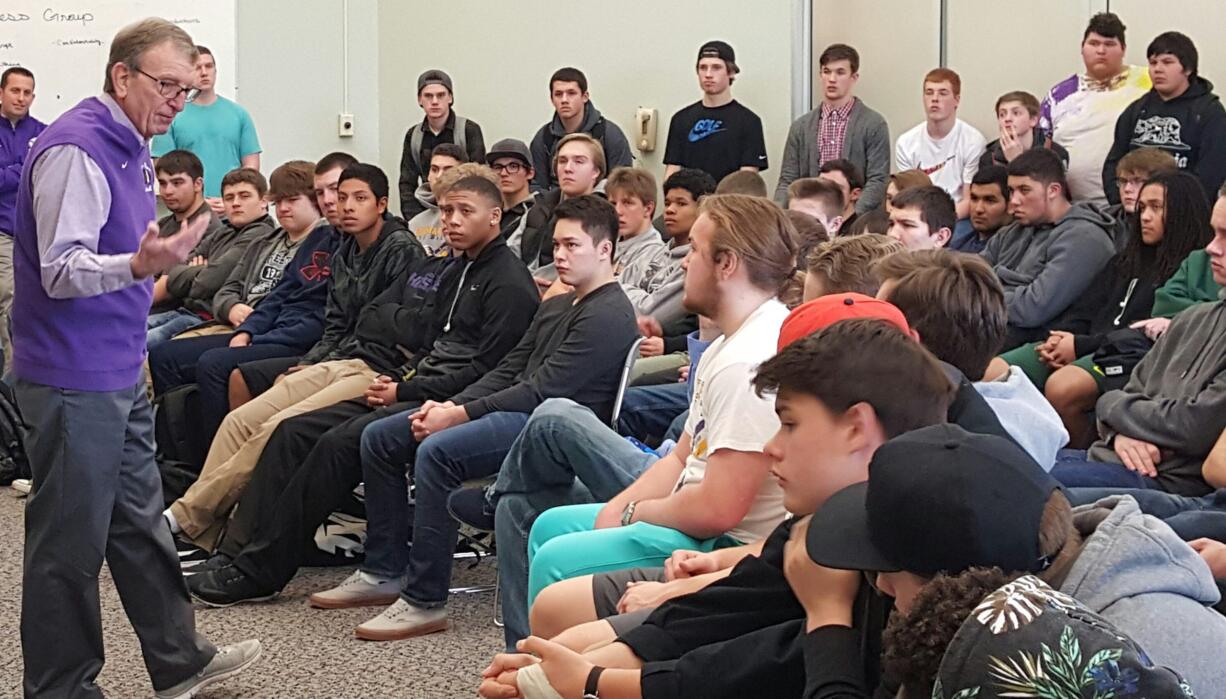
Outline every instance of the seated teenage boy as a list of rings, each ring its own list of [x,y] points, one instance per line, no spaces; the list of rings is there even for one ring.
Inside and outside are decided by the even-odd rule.
[[[795,515],[809,515],[837,490],[866,479],[869,460],[883,442],[902,433],[944,421],[954,389],[938,362],[906,333],[906,322],[892,305],[859,296],[847,307],[843,297],[820,299],[794,313],[784,334],[798,338],[761,366],[753,383],[758,390],[774,394],[781,427],[765,446],[783,490],[785,507]],[[563,646],[530,638],[529,647],[569,656],[574,663],[562,677],[545,667],[552,685],[577,679],[581,686],[594,665],[608,668],[599,679],[599,694],[605,699],[699,695],[704,697],[801,696],[807,678],[800,645],[806,634],[805,608],[795,594],[785,551],[794,548],[788,540],[803,540],[790,519],[778,525],[764,542],[700,555],[708,559],[729,558],[710,567],[731,568],[724,579],[694,593],[663,603],[642,625],[625,631],[615,641],[577,657],[562,654]],[[871,649],[878,646],[889,605],[856,575],[820,569],[800,587],[804,592],[822,594],[834,609],[846,609],[846,635],[866,651],[828,660],[837,667],[858,670],[875,679],[879,659]],[[483,697],[504,696],[495,684],[515,684],[515,675],[504,671],[539,661],[529,656],[502,655],[484,672]],[[805,332],[826,325],[806,338]]]
[[[216,606],[268,598],[291,580],[316,527],[362,479],[360,439],[366,425],[388,415],[400,414],[403,419],[427,400],[446,401],[492,370],[521,341],[539,304],[539,294],[530,274],[499,233],[500,198],[494,174],[484,168],[477,174],[451,176],[473,166],[465,165],[438,179],[434,186],[451,254],[429,258],[414,265],[405,279],[380,296],[377,303],[388,304],[385,314],[409,317],[396,323],[425,338],[405,372],[376,378],[362,399],[350,400],[287,419],[277,426],[260,456],[251,483],[243,493],[213,559],[190,569],[189,589],[196,598]]]
[[[424,258],[424,250],[397,219],[384,220],[388,189],[387,177],[378,167],[359,163],[345,168],[339,180],[338,201],[345,240],[333,258],[323,336],[276,387],[227,415],[212,443],[198,480],[165,512],[172,530],[201,548],[211,550],[216,543],[225,517],[246,485],[258,457],[276,424],[288,417],[362,395],[373,379],[403,362],[403,353],[394,346],[393,330],[386,328],[380,337],[358,334],[358,322],[363,308],[405,272],[412,261]]]
[[[760,448],[777,426],[769,405],[749,392],[749,379],[757,365],[774,354],[779,328],[789,311],[774,296],[793,272],[795,251],[794,230],[780,209],[767,199],[740,195],[713,195],[704,199],[690,235],[691,251],[686,260],[684,303],[687,310],[711,318],[722,336],[706,349],[694,375],[694,393],[686,426],[674,452],[658,460],[626,442],[590,411],[569,401],[551,401],[537,410],[514,446],[487,500],[484,490],[473,489],[451,503],[452,512],[489,530],[492,518],[498,533],[508,647],[527,633],[527,611],[536,592],[549,583],[575,575],[580,565],[588,572],[665,560],[675,548],[709,548],[762,538],[783,516],[777,483],[768,475],[769,463]],[[582,556],[559,539],[550,543],[556,553],[538,552],[536,547],[569,531],[589,534]],[[528,562],[538,553],[537,578],[530,575]],[[549,510],[560,504],[608,503]],[[599,532],[620,522],[633,528]]]
[[[633,307],[612,277],[618,220],[613,206],[599,196],[585,195],[561,202],[554,214],[554,264],[564,282],[575,290],[543,302],[521,343],[492,371],[445,403],[428,401],[410,415],[392,415],[371,423],[363,430],[361,447],[368,525],[364,567],[336,588],[311,595],[312,605],[328,608],[390,604],[382,613],[357,627],[355,633],[366,640],[396,640],[447,628],[446,607],[457,526],[446,510],[447,497],[466,480],[495,474],[531,413],[543,400],[566,396],[609,420],[627,352],[634,339]],[[412,464],[416,506],[409,503],[405,464]]]
[[[155,394],[161,394],[181,385],[196,383],[200,390],[202,429],[210,441],[229,408],[227,389],[231,372],[240,362],[269,357],[298,357],[319,340],[322,329],[332,253],[338,244],[340,214],[336,207],[336,186],[343,168],[357,161],[350,154],[335,152],[324,157],[314,167],[312,199],[325,217],[304,230],[298,230],[311,215],[297,194],[281,201],[280,208],[291,214],[272,239],[280,241],[274,249],[259,245],[250,247],[236,271],[259,268],[259,272],[240,281],[232,277],[215,298],[216,314],[227,318],[235,327],[235,333],[176,339],[152,349],[148,360]],[[263,298],[253,297],[252,288],[265,286],[262,279],[275,282]],[[277,254],[282,244],[291,255],[287,260]],[[287,193],[294,192],[298,185],[287,185]],[[235,289],[236,281],[246,288]],[[256,259],[267,251],[268,257]]]
[[[275,228],[272,218],[267,214],[265,198],[268,193],[268,183],[257,170],[240,168],[226,174],[222,181],[222,195],[227,215],[222,226],[201,240],[193,250],[187,262],[172,268],[155,283],[154,306],[168,309],[150,315],[147,324],[147,347],[152,348],[169,340],[178,334],[211,321],[214,297],[243,256],[251,242],[269,235]]]
[[[844,215],[846,208],[846,200],[843,190],[836,181],[822,177],[796,179],[788,188],[787,209],[810,215],[822,224],[830,238],[836,237],[844,223]]]
[[[1203,652],[1226,643],[1226,619],[1208,607],[1219,597],[1209,570],[1167,526],[1141,513],[1132,499],[1123,498],[1073,510],[1057,482],[1034,467],[1025,456],[999,439],[969,434],[951,425],[921,429],[888,442],[875,453],[866,481],[831,496],[808,523],[807,549],[818,570],[823,566],[876,573],[877,588],[894,599],[897,618],[890,619],[894,632],[915,610],[917,595],[938,573],[955,574],[973,567],[996,567],[1010,573],[1030,573],[1080,603],[1140,642],[1154,661],[1177,669],[1199,687],[1221,678],[1220,663]],[[823,661],[857,650],[832,629],[806,638],[806,668],[824,667],[829,674],[819,682],[854,679]],[[822,609],[805,604],[811,626]],[[810,673],[808,687],[821,697],[814,684],[818,673]],[[868,694],[839,693],[852,698]]]
[[[992,265],[1004,288],[1009,315],[1009,329],[1004,348],[1011,349],[1029,341],[1045,339],[1049,328],[1083,295],[1114,254],[1111,232],[1114,221],[1088,203],[1071,204],[1064,168],[1057,155],[1046,149],[1031,149],[1009,163],[1010,210],[1016,222],[998,231],[990,240],[981,255]]]
[[[889,219],[890,224],[887,235],[901,242],[909,251],[943,248],[948,244],[957,221],[955,202],[944,189],[933,185],[906,188],[892,198]]]
[[[996,165],[980,166],[980,168],[972,179],[968,191],[970,204],[969,211],[970,228],[956,233],[945,246],[949,249],[973,254],[981,253],[990,238],[1002,228],[1013,221],[1009,211],[1009,193],[1007,168]]]
[[[627,289],[627,294],[635,307],[644,339],[640,346],[640,357],[632,374],[632,385],[639,376],[662,376],[665,384],[676,380],[675,371],[689,362],[686,337],[698,327],[697,318],[683,308],[681,301],[685,272],[682,263],[690,249],[690,231],[697,217],[700,199],[715,192],[716,184],[711,175],[699,170],[683,168],[667,178],[663,184],[664,206],[663,224],[668,240],[668,257],[640,289]]]
[[[1203,468],[1205,458],[1226,425],[1226,301],[1196,305],[1176,316],[1169,327],[1135,368],[1125,388],[1104,393],[1096,407],[1100,439],[1091,446],[1087,462],[1076,460],[1058,463],[1053,474],[1069,487],[1155,488],[1182,495],[1203,495],[1213,487],[1226,486],[1226,473]],[[1215,236],[1206,248],[1216,282],[1226,285],[1226,195],[1219,193],[1211,218]]]
[[[985,398],[1008,433],[1045,470],[1050,470],[1068,437],[1060,418],[1038,389],[1016,368],[999,380],[984,380],[985,372],[1005,337],[1006,313],[1002,287],[991,269],[980,257],[944,250],[899,253],[880,260],[874,267],[882,285],[876,297],[890,302],[901,310],[922,344],[940,360],[954,366],[973,382],[977,391]]]

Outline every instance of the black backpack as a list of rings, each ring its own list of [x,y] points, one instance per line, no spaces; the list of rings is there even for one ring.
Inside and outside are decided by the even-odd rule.
[[[157,461],[163,484],[163,494],[167,504],[181,497],[198,477],[208,452],[209,444],[200,427],[203,421],[201,416],[199,391],[195,384],[187,384],[170,390],[155,399],[155,438],[157,445]]]
[[[30,466],[24,446],[24,439],[26,432],[26,426],[21,416],[13,389],[7,384],[0,382],[0,486],[10,485],[15,479],[28,479],[32,477]]]

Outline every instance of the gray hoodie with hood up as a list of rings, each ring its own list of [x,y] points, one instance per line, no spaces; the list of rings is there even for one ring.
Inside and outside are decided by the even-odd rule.
[[[1223,651],[1226,647],[1226,617],[1210,609],[1221,597],[1207,564],[1160,519],[1142,514],[1136,501],[1127,496],[1113,496],[1074,510],[1074,522],[1084,539],[1083,549],[1059,589],[1098,613],[1136,641],[1156,663],[1177,670],[1201,696],[1221,696],[1226,673],[1223,664]]]
[[[445,245],[446,240],[442,230],[440,213],[435,197],[430,188],[428,182],[423,181],[415,192],[415,198],[426,208],[407,222],[408,228],[425,250],[428,256],[436,256]]]
[[[1112,235],[1113,219],[1092,204],[1077,203],[1056,223],[1027,226],[1017,223],[1005,227],[992,236],[981,254],[993,267],[1004,288],[1008,317],[1009,334],[1006,347],[1011,348],[1027,342],[1046,338],[1048,328],[1082,295],[1115,253]]]

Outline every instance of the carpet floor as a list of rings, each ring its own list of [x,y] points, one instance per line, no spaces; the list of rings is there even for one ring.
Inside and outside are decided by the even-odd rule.
[[[481,670],[502,647],[502,631],[493,625],[493,592],[453,595],[448,607],[452,627],[449,631],[399,642],[375,643],[354,639],[352,628],[378,613],[379,609],[317,610],[306,605],[306,594],[337,584],[351,572],[351,568],[309,568],[302,571],[279,597],[269,602],[214,610],[196,605],[197,628],[217,645],[255,637],[263,642],[263,657],[245,672],[199,695],[204,699],[235,699],[240,697],[347,698],[394,697],[432,699],[475,696]],[[8,487],[0,490],[0,562],[0,660],[0,697],[20,697],[22,669],[19,631],[24,499],[16,499]],[[109,697],[150,697],[154,694],[141,659],[137,639],[126,619],[108,570],[104,567],[99,581],[107,662],[97,683]],[[474,568],[463,562],[457,564],[452,585],[461,586],[494,584],[494,562],[486,559]]]

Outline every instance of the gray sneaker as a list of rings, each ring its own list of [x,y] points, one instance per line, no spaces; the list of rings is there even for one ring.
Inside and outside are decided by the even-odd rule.
[[[190,699],[207,687],[236,675],[257,660],[261,656],[262,646],[258,640],[252,639],[219,648],[214,657],[204,668],[193,676],[168,689],[156,692],[157,699]]]
[[[359,569],[334,588],[312,594],[308,598],[310,606],[322,609],[340,609],[371,606],[388,606],[398,600],[402,584],[402,578],[387,580],[377,580],[364,574]]]

